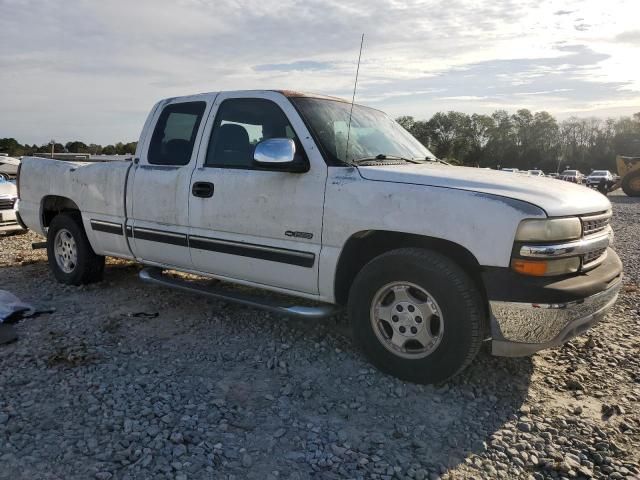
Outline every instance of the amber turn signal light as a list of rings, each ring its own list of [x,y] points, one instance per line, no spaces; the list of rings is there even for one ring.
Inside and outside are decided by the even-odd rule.
[[[527,275],[534,276],[544,276],[547,271],[547,261],[526,260],[522,259],[512,259],[512,267],[516,272]]]
[[[520,274],[532,276],[553,276],[571,274],[579,271],[581,262],[579,257],[566,258],[547,260],[539,260],[516,258],[511,260],[511,268]]]

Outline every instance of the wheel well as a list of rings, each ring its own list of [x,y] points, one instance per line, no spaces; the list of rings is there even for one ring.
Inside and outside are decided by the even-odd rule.
[[[76,203],[70,199],[60,196],[51,195],[43,197],[41,211],[42,227],[48,227],[55,216],[63,212],[80,212],[80,210]]]
[[[349,238],[342,251],[337,265],[334,287],[336,303],[343,305],[347,303],[350,287],[355,277],[364,265],[374,258],[388,251],[400,248],[413,247],[429,249],[440,253],[448,257],[464,269],[473,279],[486,304],[486,293],[481,276],[481,266],[473,254],[468,250],[460,245],[450,241],[432,237],[388,231],[363,231],[355,234]]]

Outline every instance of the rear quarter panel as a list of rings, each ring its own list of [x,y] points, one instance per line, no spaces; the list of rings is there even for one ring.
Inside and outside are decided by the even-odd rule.
[[[129,161],[85,163],[53,160],[32,157],[28,157],[23,160],[20,178],[20,200],[19,209],[22,219],[29,228],[44,235],[45,229],[42,223],[42,211],[44,200],[49,196],[57,196],[66,198],[74,202],[80,208],[86,233],[96,253],[130,256],[125,237],[101,232],[95,232],[91,229],[90,220],[101,220],[125,225],[125,184],[130,165]]]

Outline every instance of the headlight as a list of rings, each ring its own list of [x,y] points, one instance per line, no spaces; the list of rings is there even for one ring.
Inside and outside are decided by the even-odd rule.
[[[574,217],[572,218],[544,219],[537,219],[523,220],[519,225],[516,234],[515,241],[521,241],[546,242],[564,240],[571,240],[580,238],[582,234],[582,226],[579,218]]]
[[[569,218],[541,219],[524,220],[519,224],[516,234],[515,242],[529,242],[533,244],[545,244],[544,248],[554,249],[550,242],[559,242],[562,247],[573,240],[579,240],[582,236],[582,223],[578,217]],[[579,255],[562,258],[527,258],[523,258],[511,258],[511,268],[520,274],[535,276],[551,276],[564,275],[578,272],[581,267],[581,259]],[[547,257],[554,257],[550,253]]]

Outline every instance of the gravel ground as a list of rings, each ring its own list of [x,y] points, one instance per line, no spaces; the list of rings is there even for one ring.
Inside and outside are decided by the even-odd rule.
[[[470,368],[450,382],[435,387],[407,384],[373,370],[351,342],[345,322],[292,320],[234,305],[145,285],[136,280],[137,265],[110,260],[103,284],[77,288],[58,285],[48,272],[44,251],[31,251],[30,242],[40,240],[32,234],[0,238],[0,289],[10,290],[24,300],[57,308],[56,312],[18,323],[19,341],[0,347],[0,477],[13,479],[220,478],[238,479],[375,478],[449,479],[458,478],[640,478],[640,444],[640,200],[612,194],[617,249],[625,264],[625,287],[611,314],[597,327],[563,347],[521,359],[492,358],[485,348]]]

